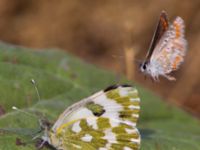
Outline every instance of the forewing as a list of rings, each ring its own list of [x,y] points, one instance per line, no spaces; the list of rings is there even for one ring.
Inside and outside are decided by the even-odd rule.
[[[57,128],[58,128],[63,124],[67,123],[71,121],[83,118],[92,117],[100,117],[100,116],[109,118],[109,117],[129,122],[130,123],[135,126],[138,118],[139,116],[140,104],[140,100],[138,96],[138,92],[136,88],[129,86],[118,86],[116,87],[112,87],[111,89],[107,88],[106,90],[98,92],[91,96],[73,105],[65,110],[60,116],[54,125],[52,129],[56,132]]]
[[[167,15],[165,11],[162,11],[155,31],[150,45],[146,58],[146,60],[150,60],[150,58],[153,52],[155,47],[165,32],[166,31],[167,31],[169,24],[168,25],[168,20]]]
[[[174,21],[172,25],[171,23],[169,30],[167,30],[157,45],[154,51],[150,60],[151,62],[158,63],[161,68],[164,72],[166,74],[170,73],[170,72],[179,68],[180,64],[184,61],[184,57],[186,52],[187,42],[184,36],[184,28],[185,28],[183,19],[181,17],[177,17]]]
[[[87,150],[100,148],[109,149],[123,149],[124,147],[132,149],[138,149],[140,144],[140,136],[138,131],[136,127],[136,123],[138,119],[139,115],[140,105],[139,107],[140,100],[138,96],[138,92],[135,88],[128,86],[120,86],[113,88],[109,88],[103,91],[101,91],[78,103],[73,105],[62,114],[57,121],[52,129],[51,136],[51,141],[52,145],[56,145],[60,148],[66,147],[70,147],[70,149],[79,149],[79,148]]]

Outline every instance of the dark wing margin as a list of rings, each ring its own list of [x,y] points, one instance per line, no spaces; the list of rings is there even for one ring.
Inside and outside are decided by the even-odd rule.
[[[158,43],[162,36],[168,28],[169,25],[167,15],[165,11],[163,10],[160,15],[160,17],[155,31],[152,39],[151,42],[148,52],[146,56],[146,61],[149,61],[154,49],[155,49],[156,44]]]
[[[107,92],[111,90],[116,89],[121,86],[122,87],[133,87],[131,85],[125,84],[118,84],[120,85],[114,84],[116,85],[112,85],[108,87],[105,89],[104,88],[104,92]]]

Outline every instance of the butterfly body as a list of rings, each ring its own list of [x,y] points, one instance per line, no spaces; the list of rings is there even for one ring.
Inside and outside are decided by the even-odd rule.
[[[75,104],[68,108],[63,112],[55,123],[50,131],[47,131],[43,138],[43,140],[47,142],[54,147],[59,150],[99,150],[138,150],[140,146],[140,135],[136,125],[139,115],[140,106],[139,105],[140,101],[137,90],[130,86],[117,86],[99,92]]]
[[[187,42],[185,39],[184,34],[184,22],[182,18],[180,17],[176,17],[173,23],[168,26],[168,22],[167,17],[165,12],[162,12],[161,15],[160,20],[158,24],[157,29],[155,33],[148,53],[145,60],[140,67],[140,70],[146,74],[148,74],[155,80],[159,80],[159,76],[161,76],[165,77],[169,80],[175,80],[175,78],[169,75],[171,72],[177,70],[182,62],[184,61],[184,57],[186,52]]]

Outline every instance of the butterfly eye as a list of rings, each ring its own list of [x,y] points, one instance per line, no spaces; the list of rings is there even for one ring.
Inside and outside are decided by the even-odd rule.
[[[142,68],[145,70],[146,70],[146,64],[143,64]]]
[[[141,73],[142,72],[144,72],[146,68],[146,64],[145,63],[141,63],[140,66]]]

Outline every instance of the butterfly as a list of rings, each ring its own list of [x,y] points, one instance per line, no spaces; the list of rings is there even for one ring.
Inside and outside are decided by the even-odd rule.
[[[53,147],[58,150],[138,150],[140,147],[140,143],[141,139],[140,134],[136,126],[137,121],[139,117],[140,105],[140,100],[137,89],[131,86],[127,85],[116,85],[108,87],[104,90],[98,92],[93,95],[78,102],[67,108],[59,117],[55,123],[50,130],[46,131],[42,138],[44,142],[46,142]]]
[[[145,59],[141,65],[140,66],[140,71],[144,73],[150,75],[155,81],[159,81],[159,76],[162,76],[166,78],[171,81],[176,80],[174,77],[169,75],[171,72],[177,70],[182,62],[184,61],[184,57],[186,53],[187,47],[187,42],[184,36],[184,27],[185,29],[184,20],[180,17],[176,17],[172,24],[169,24],[166,12],[162,11],[157,25],[156,30],[153,37],[147,54]]]

